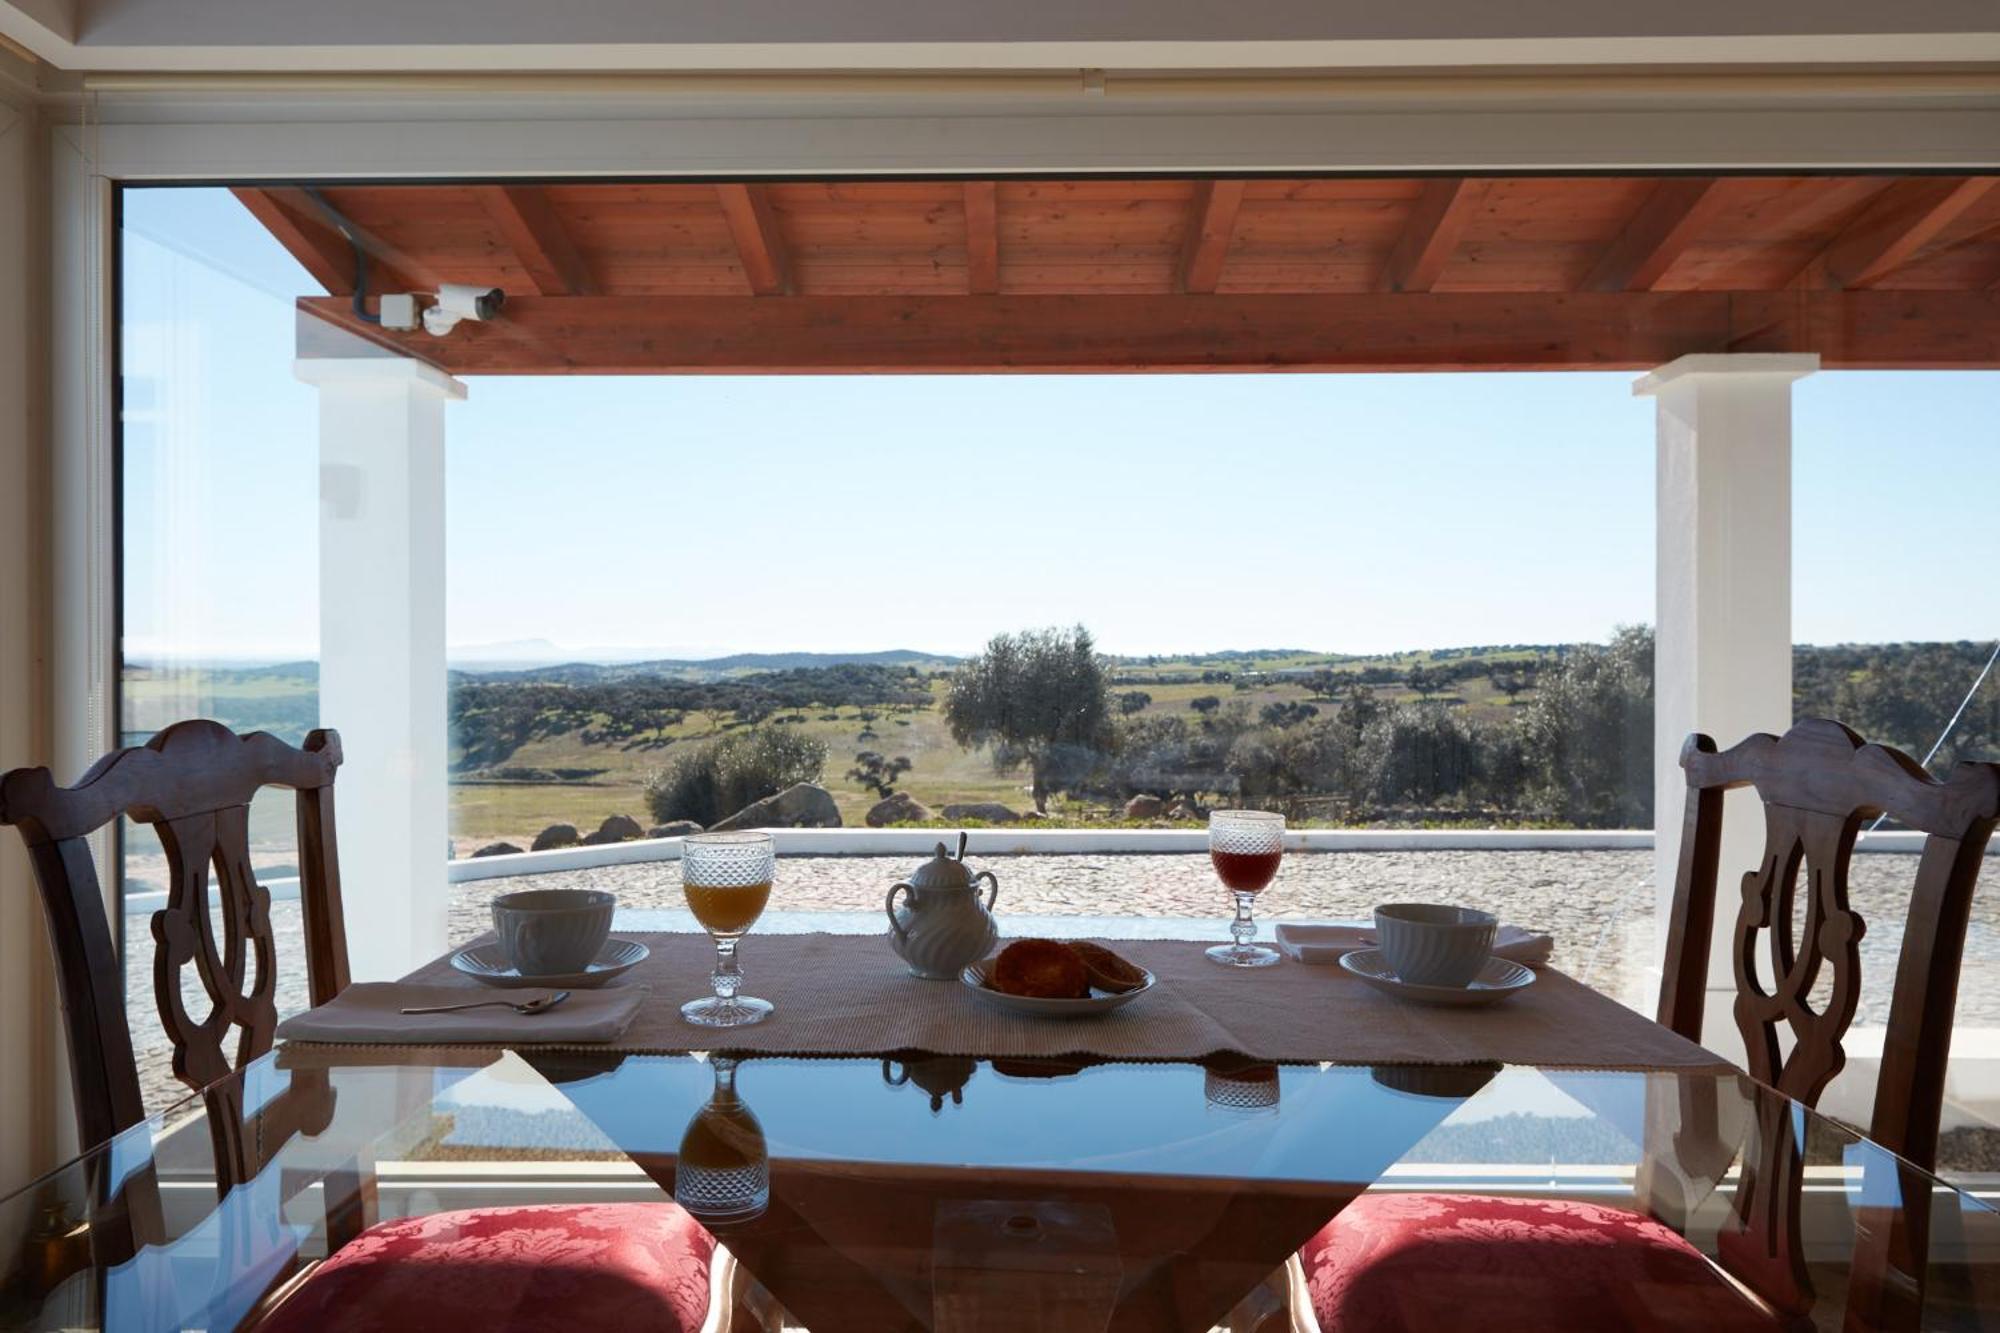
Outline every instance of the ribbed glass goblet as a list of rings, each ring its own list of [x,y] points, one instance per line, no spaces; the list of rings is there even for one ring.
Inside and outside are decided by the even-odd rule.
[[[710,979],[714,995],[683,1004],[681,1011],[687,1021],[701,1026],[728,1027],[758,1023],[774,1010],[770,1002],[739,994],[741,976],[736,954],[738,940],[749,931],[768,903],[775,871],[774,844],[770,834],[758,831],[690,835],[683,840],[681,864],[684,894],[691,912],[716,942],[717,962]]]
[[[1218,964],[1237,967],[1262,967],[1277,964],[1281,956],[1273,949],[1252,943],[1256,933],[1253,912],[1254,897],[1274,879],[1283,857],[1284,816],[1260,811],[1224,810],[1210,813],[1209,842],[1212,862],[1223,885],[1235,895],[1236,913],[1229,927],[1235,943],[1208,948],[1205,956]]]

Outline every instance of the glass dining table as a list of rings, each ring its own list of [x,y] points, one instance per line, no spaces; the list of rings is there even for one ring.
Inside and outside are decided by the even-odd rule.
[[[0,1202],[7,1263],[0,1326],[27,1329],[228,1329],[250,1325],[289,1282],[365,1221],[498,1203],[681,1200],[728,1250],[735,1284],[716,1298],[746,1327],[846,1330],[1177,1330],[1309,1328],[1310,1276],[1288,1258],[1362,1193],[1452,1192],[1588,1202],[1645,1212],[1687,1238],[1745,1303],[1766,1300],[1796,1327],[2000,1329],[2000,1212],[1833,1123],[1729,1073],[1585,1071],[1497,1065],[1373,1067],[946,1057],[830,1058],[447,1048],[339,1048],[282,1046],[233,1076]],[[1470,1310],[1495,1295],[1470,1266],[1434,1277]]]

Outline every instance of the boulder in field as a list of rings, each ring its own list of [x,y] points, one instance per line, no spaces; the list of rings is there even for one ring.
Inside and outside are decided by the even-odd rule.
[[[522,848],[509,842],[499,841],[484,845],[471,853],[473,858],[519,854],[523,852]]]
[[[1144,793],[1139,793],[1126,802],[1122,815],[1128,819],[1157,819],[1165,812],[1166,804],[1160,797]]]
[[[1004,805],[996,802],[948,804],[942,811],[943,818],[949,821],[979,821],[991,824],[1009,824],[1019,822],[1022,816]]]
[[[647,831],[647,837],[654,839],[685,836],[702,832],[704,827],[696,821],[683,819],[654,826]]]
[[[906,792],[896,792],[875,804],[866,814],[865,821],[870,827],[882,827],[891,825],[924,822],[934,818],[933,812]]]
[[[809,783],[798,783],[774,795],[755,802],[713,825],[710,831],[729,831],[772,828],[835,828],[843,824],[834,798],[823,787]]]
[[[531,845],[532,851],[542,851],[578,845],[580,840],[578,831],[574,825],[564,823],[549,825],[535,837]]]
[[[632,818],[622,815],[613,815],[606,818],[597,830],[581,839],[582,845],[590,846],[611,844],[645,837],[643,828]]]

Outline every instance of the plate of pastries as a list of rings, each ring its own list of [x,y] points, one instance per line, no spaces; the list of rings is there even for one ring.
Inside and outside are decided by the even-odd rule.
[[[1154,985],[1154,975],[1101,945],[1088,942],[1030,938],[1011,942],[994,957],[970,964],[961,973],[962,983],[993,1004],[1017,1013],[1045,1017],[1079,1017],[1109,1013],[1139,998]]]

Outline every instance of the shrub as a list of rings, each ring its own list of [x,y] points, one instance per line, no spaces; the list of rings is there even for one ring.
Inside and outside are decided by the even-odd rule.
[[[656,822],[690,819],[707,826],[733,814],[746,806],[799,782],[819,782],[828,756],[826,742],[788,727],[742,729],[680,752],[646,780],[643,793]]]
[[[1481,735],[1458,713],[1435,704],[1395,705],[1371,725],[1367,744],[1376,757],[1376,796],[1385,803],[1409,801],[1428,806],[1464,796],[1481,775]]]
[[[1650,827],[1653,821],[1653,634],[1649,628],[1619,629],[1608,646],[1578,645],[1539,677],[1537,692],[1516,718],[1528,766],[1540,778],[1541,801],[1557,819],[1581,827]]]
[[[1295,701],[1280,701],[1264,705],[1259,713],[1259,719],[1263,726],[1281,729],[1291,727],[1318,717],[1319,709],[1313,704]]]

